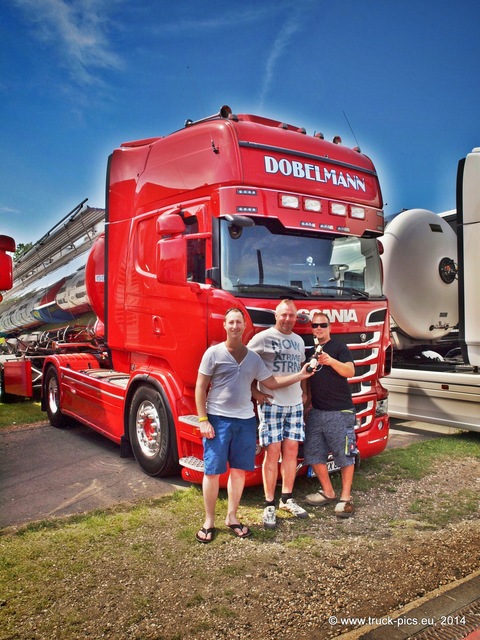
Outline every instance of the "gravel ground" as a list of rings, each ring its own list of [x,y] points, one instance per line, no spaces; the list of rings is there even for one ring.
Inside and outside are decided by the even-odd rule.
[[[191,533],[180,541],[178,528],[168,519],[160,521],[160,513],[151,515],[152,521],[138,529],[134,542],[125,540],[138,554],[138,563],[129,563],[130,554],[105,554],[104,561],[76,575],[64,576],[61,594],[55,604],[18,623],[18,633],[7,638],[63,638],[65,620],[70,620],[67,637],[152,640],[276,639],[293,640],[318,640],[336,637],[358,626],[355,622],[345,623],[341,619],[356,617],[382,617],[439,587],[466,576],[480,568],[480,522],[478,516],[480,460],[462,459],[440,467],[421,481],[399,482],[395,490],[377,489],[355,495],[357,510],[353,519],[336,519],[331,505],[319,508],[309,507],[310,520],[299,520],[282,513],[277,530],[269,535],[259,532],[260,523],[249,523],[255,531],[253,537],[245,540],[235,539],[219,520],[215,541],[207,545],[196,544]],[[476,504],[476,511],[463,508],[467,501]],[[421,507],[412,513],[411,506],[415,502]],[[442,523],[440,516],[447,512],[448,520]]]
[[[424,510],[439,514],[452,503],[452,492],[458,502],[480,489],[480,460],[461,460],[447,467],[439,467],[435,473],[420,481],[405,481],[395,491],[375,490],[356,496],[357,512],[353,518],[346,520],[334,517],[333,506],[308,509],[312,515],[307,523],[291,518],[283,519],[272,543],[238,540],[226,545],[207,545],[199,549],[198,560],[207,576],[211,564],[223,567],[227,575],[222,585],[218,580],[204,585],[202,605],[187,616],[197,618],[197,624],[214,610],[229,610],[233,615],[225,620],[216,617],[213,638],[274,638],[319,640],[338,636],[356,626],[340,624],[341,617],[380,617],[399,608],[436,588],[468,575],[480,567],[480,524],[477,512],[468,517],[455,518],[453,510],[450,522],[443,526],[428,524]],[[190,585],[187,580],[186,591],[179,590],[173,607],[185,602]],[[194,640],[205,638],[205,634],[192,628],[184,637]],[[424,508],[413,516],[409,505],[418,500]],[[172,629],[163,638],[173,638]],[[300,526],[309,537],[299,532]]]

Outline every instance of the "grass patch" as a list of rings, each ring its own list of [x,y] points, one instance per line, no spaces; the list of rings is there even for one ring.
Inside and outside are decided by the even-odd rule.
[[[476,513],[478,509],[478,493],[471,490],[461,490],[454,494],[443,494],[437,497],[436,505],[432,506],[432,501],[427,498],[415,500],[411,505],[409,510],[413,514],[420,515],[423,521],[436,526],[444,526],[453,521]]]
[[[225,602],[212,600],[212,585],[227,581],[231,596],[237,593],[237,579],[243,579],[247,569],[244,557],[236,557],[236,549],[252,544],[252,554],[247,573],[270,573],[275,564],[275,554],[308,555],[321,553],[322,545],[312,535],[309,522],[278,514],[284,532],[293,526],[296,538],[282,542],[275,532],[256,528],[253,540],[238,541],[221,526],[227,504],[225,491],[221,492],[217,509],[219,530],[213,545],[195,545],[194,534],[203,522],[204,513],[201,487],[193,486],[167,496],[130,506],[120,506],[103,511],[34,523],[18,530],[6,529],[0,532],[0,640],[17,638],[98,637],[105,630],[106,637],[115,637],[113,626],[122,633],[116,637],[181,639],[188,637],[178,629],[142,631],[141,626],[146,615],[151,620],[168,620],[169,612],[181,610],[188,619],[191,631],[211,630],[209,617],[213,612],[226,621],[235,617],[235,611]],[[421,481],[437,462],[469,457],[480,458],[480,433],[463,433],[414,444],[405,448],[388,450],[379,456],[364,461],[355,476],[354,490],[367,492],[374,488],[383,487],[392,492],[403,479]],[[453,488],[452,495],[444,494],[433,509],[426,499],[415,500],[410,507],[413,519],[391,523],[397,529],[441,527],[460,518],[475,516],[478,498],[474,490],[457,491]],[[260,486],[245,490],[241,505],[242,519],[247,523],[260,523],[264,492]],[[312,491],[312,480],[302,477],[297,480],[295,493],[301,496]],[[330,542],[341,547],[346,535],[341,525],[338,538]],[[158,594],[159,587],[163,587],[162,598],[169,584],[168,600],[164,602]],[[303,560],[294,571],[307,571],[309,565]],[[338,491],[340,485],[340,477],[336,473],[332,479]],[[180,572],[179,566],[187,566],[187,572]],[[326,518],[320,510],[316,518]]]
[[[304,534],[299,534],[295,539],[291,541],[286,543],[286,546],[294,548],[299,550],[306,549],[310,549],[312,544],[312,537]]]
[[[430,473],[435,463],[442,459],[468,457],[480,458],[480,434],[473,432],[463,432],[455,436],[445,436],[413,444],[405,448],[388,449],[378,456],[362,461],[360,468],[355,474],[354,485],[354,491],[367,491],[375,487],[381,486],[392,492],[396,492],[396,483],[403,480],[420,480]],[[335,477],[334,486],[340,487],[339,477]]]
[[[0,428],[21,424],[29,424],[47,420],[46,413],[40,409],[40,402],[28,400],[19,400],[18,402],[12,403],[6,403],[0,402]]]
[[[401,520],[394,520],[389,523],[392,528],[400,529],[408,531],[421,530],[428,530],[426,529],[435,530],[436,526],[430,523],[424,521],[420,521],[416,519],[405,519]]]

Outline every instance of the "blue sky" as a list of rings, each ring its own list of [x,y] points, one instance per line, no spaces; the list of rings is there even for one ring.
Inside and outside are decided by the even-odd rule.
[[[437,212],[455,208],[455,180],[457,161],[480,143],[480,3],[470,0],[403,0],[246,0],[230,3],[207,0],[142,0],[4,0],[0,6],[0,75],[1,109],[0,233],[13,235],[18,242],[36,241],[86,197],[91,206],[104,207],[105,167],[109,153],[124,141],[165,134],[182,127],[187,118],[197,119],[217,112],[222,104],[229,104],[236,113],[257,113],[307,128],[309,135],[321,130],[327,139],[339,134],[347,146],[359,146],[374,161],[381,180],[387,216],[404,208],[423,207]]]

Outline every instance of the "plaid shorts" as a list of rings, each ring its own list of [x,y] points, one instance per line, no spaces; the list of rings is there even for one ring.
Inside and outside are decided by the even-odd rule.
[[[264,403],[258,406],[259,421],[259,442],[261,446],[265,446],[288,439],[299,441],[304,441],[304,432],[303,403],[291,406],[280,406],[280,405]]]

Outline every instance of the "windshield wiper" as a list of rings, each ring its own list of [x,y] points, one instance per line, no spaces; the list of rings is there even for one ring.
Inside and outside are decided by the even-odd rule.
[[[369,299],[370,295],[368,292],[354,288],[348,287],[344,287],[329,285],[325,286],[321,285],[313,285],[312,288],[317,289],[321,289],[334,290],[348,293],[352,295],[355,295],[362,298]]]
[[[261,290],[268,289],[275,289],[295,295],[299,295],[305,297],[311,297],[308,291],[299,287],[297,287],[279,284],[257,283],[258,284],[240,284],[234,285],[235,290],[240,290],[244,289],[246,290],[253,289],[257,288]]]

